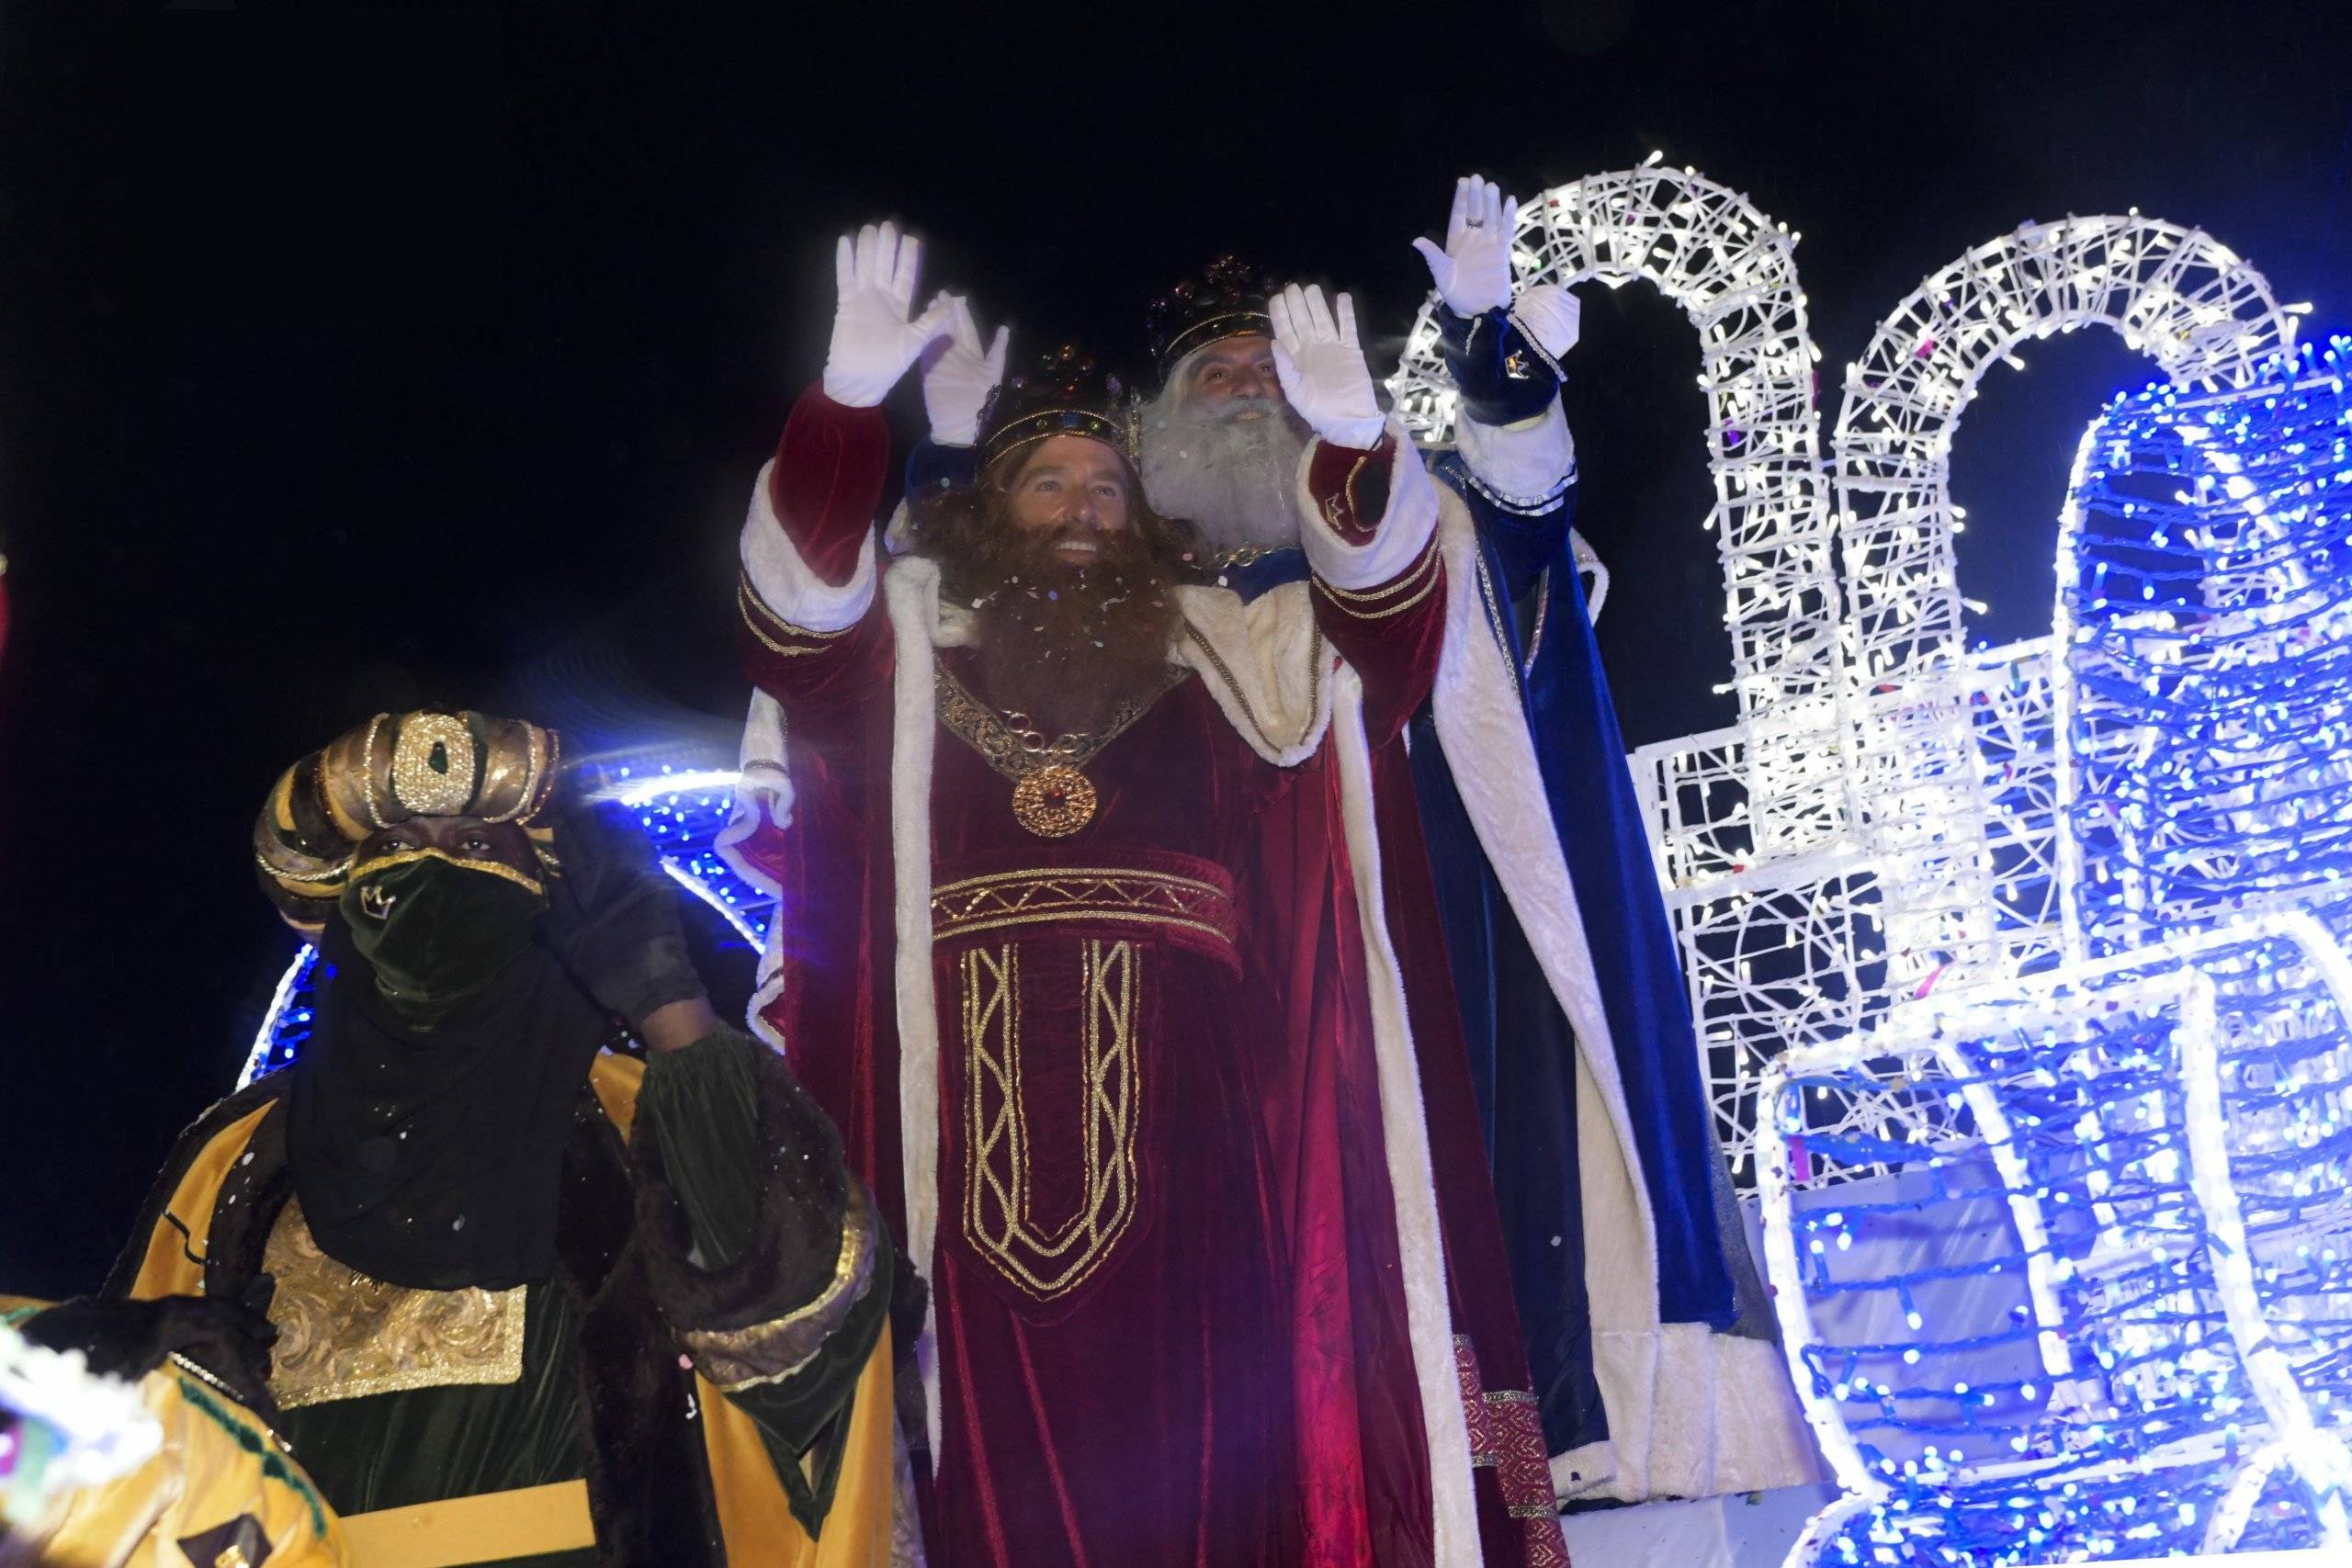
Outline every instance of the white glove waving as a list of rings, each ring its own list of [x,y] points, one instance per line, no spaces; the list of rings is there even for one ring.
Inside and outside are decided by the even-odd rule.
[[[1335,445],[1368,450],[1378,443],[1385,424],[1375,396],[1373,378],[1362,351],[1351,297],[1342,291],[1329,307],[1319,287],[1290,284],[1268,301],[1274,343],[1273,357],[1280,384],[1291,406],[1321,437]]]
[[[936,300],[919,318],[909,318],[919,273],[922,244],[914,236],[901,236],[894,224],[885,221],[838,240],[836,254],[837,308],[822,386],[827,397],[849,406],[877,406],[930,343],[944,329],[947,306]]]
[[[1010,328],[1001,325],[985,349],[967,299],[943,293],[925,315],[945,307],[945,333],[922,351],[922,389],[933,441],[944,445],[968,447],[978,440],[979,421],[989,398],[1003,376]]]
[[[1516,198],[1504,196],[1495,183],[1474,175],[1456,181],[1443,250],[1423,237],[1412,242],[1428,265],[1435,288],[1449,310],[1469,319],[1510,303],[1512,295],[1511,249],[1518,214]]]

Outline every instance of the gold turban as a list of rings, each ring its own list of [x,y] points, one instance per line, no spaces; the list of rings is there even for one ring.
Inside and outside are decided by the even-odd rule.
[[[522,825],[545,859],[552,829],[535,825],[553,794],[560,753],[558,733],[528,723],[475,713],[415,712],[377,716],[287,769],[272,788],[254,828],[254,852],[265,891],[290,924],[315,932],[344,891],[356,844],[381,829],[421,816],[465,816]]]

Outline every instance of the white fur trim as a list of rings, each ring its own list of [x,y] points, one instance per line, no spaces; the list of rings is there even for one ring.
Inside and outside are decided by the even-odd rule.
[[[1550,1457],[1549,1465],[1555,1495],[1562,1502],[1605,1495],[1607,1484],[1614,1479],[1616,1469],[1614,1444],[1605,1438]]]
[[[1649,1332],[1593,1335],[1595,1364],[1612,1428],[1612,1438],[1552,1459],[1555,1490],[1563,1501],[1693,1498],[1815,1483],[1827,1475],[1808,1431],[1777,1345],[1713,1332],[1702,1324],[1669,1324]],[[1613,1434],[1621,1422],[1630,1428],[1622,1440]]]
[[[903,1188],[910,1258],[927,1279],[935,1279],[938,1202],[938,1032],[931,917],[932,854],[930,795],[935,732],[934,649],[937,568],[920,557],[899,561],[886,581],[886,599],[896,644],[890,796],[896,944],[894,972],[899,1062],[899,1103]],[[934,1289],[915,1349],[923,1382],[932,1459],[936,1475],[944,1457]]]
[[[788,824],[796,796],[786,766],[786,723],[781,705],[764,690],[752,692],[739,750],[739,770],[730,818],[714,839],[714,851],[740,875],[773,897],[781,891],[768,874],[742,857],[740,848],[759,828],[763,814],[779,829]]]
[[[716,852],[742,878],[775,897],[782,891],[768,874],[743,857],[740,848],[761,828],[763,817],[780,829],[789,825],[796,795],[786,766],[786,718],[781,705],[766,691],[753,691],[739,750],[739,774],[730,818],[713,840]],[[786,1049],[784,1038],[762,1014],[783,990],[783,940],[785,921],[780,909],[771,920],[755,973],[755,986],[744,1022],[752,1034],[781,1053]]]
[[[1319,439],[1309,443],[1298,464],[1295,487],[1304,550],[1316,575],[1337,588],[1362,592],[1396,581],[1420,555],[1436,523],[1438,491],[1411,440],[1393,420],[1385,432],[1392,439],[1391,474],[1385,510],[1372,541],[1360,545],[1344,541],[1323,517],[1308,481],[1315,461],[1326,444]]]
[[[1320,744],[1330,717],[1333,689],[1330,647],[1319,638],[1306,583],[1285,583],[1246,604],[1229,590],[1187,585],[1175,590],[1180,610],[1190,633],[1172,651],[1173,660],[1195,671],[1234,728],[1261,758],[1277,766],[1294,766],[1310,757]]]
[[[1457,446],[1470,471],[1487,488],[1502,497],[1532,502],[1555,496],[1575,468],[1574,444],[1559,400],[1555,397],[1534,421],[1508,427],[1484,425],[1464,417],[1457,428]]]
[[[1481,1558],[1471,1472],[1469,1441],[1454,1355],[1442,1244],[1424,1109],[1398,964],[1385,921],[1381,865],[1360,678],[1344,665],[1336,675],[1331,732],[1340,767],[1345,838],[1351,860],[1370,993],[1385,1150],[1391,1184],[1404,1294],[1430,1467],[1436,1568],[1477,1564]]]
[[[1536,957],[1577,1039],[1579,1062],[1589,1065],[1612,1141],[1635,1178],[1631,1184],[1645,1277],[1656,1280],[1654,1230],[1596,971],[1511,671],[1496,645],[1481,598],[1476,528],[1460,499],[1446,491],[1440,502],[1438,531],[1447,573],[1447,624],[1432,699],[1436,728],[1467,813]]]
[[[1659,1323],[1655,1224],[1591,955],[1513,679],[1488,626],[1478,581],[1475,526],[1459,498],[1447,491],[1442,501],[1438,533],[1449,576],[1447,627],[1432,703],[1440,741],[1481,843],[1577,1037],[1577,1145],[1595,1370],[1611,1438],[1555,1458],[1553,1477],[1562,1495],[1639,1500],[1653,1495],[1699,1495],[1811,1482],[1820,1467],[1776,1346],[1713,1333],[1705,1325]]]
[[[1587,613],[1589,621],[1596,626],[1601,614],[1611,583],[1609,569],[1577,530],[1571,526],[1568,534],[1573,561],[1579,576],[1590,580],[1587,591]]]
[[[774,459],[761,468],[740,544],[741,564],[754,592],[768,609],[790,625],[818,633],[838,632],[857,623],[872,602],[876,577],[876,547],[870,534],[862,547],[851,581],[839,587],[825,582],[807,566],[772,505],[770,483]]]

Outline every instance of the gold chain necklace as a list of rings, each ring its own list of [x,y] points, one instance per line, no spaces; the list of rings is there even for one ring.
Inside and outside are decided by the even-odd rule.
[[[1048,742],[1026,714],[1001,706],[998,711],[1005,720],[1029,765],[1015,784],[1012,806],[1015,818],[1025,829],[1042,837],[1058,838],[1076,831],[1091,820],[1099,799],[1090,779],[1070,760],[1100,749],[1090,732],[1067,733]]]
[[[1181,666],[1170,666],[1167,682],[1145,697],[1123,705],[1099,730],[1064,734],[1050,740],[1020,710],[994,709],[981,703],[942,664],[937,666],[935,687],[940,719],[997,771],[1013,782],[1012,814],[1023,828],[1041,837],[1059,839],[1085,827],[1097,811],[1098,796],[1082,766],[1134,722],[1187,673]]]

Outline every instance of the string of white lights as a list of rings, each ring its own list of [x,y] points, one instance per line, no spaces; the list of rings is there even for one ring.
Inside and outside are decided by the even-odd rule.
[[[2093,325],[2111,327],[2177,384],[2245,385],[2266,355],[2292,341],[2294,307],[2281,310],[2258,271],[2206,233],[2133,213],[2032,224],[1973,248],[1931,275],[1882,322],[1863,357],[1847,367],[1833,445],[1847,612],[1847,670],[1858,741],[1854,761],[1864,841],[1879,871],[1887,914],[1888,984],[1898,989],[1939,970],[1947,986],[2008,974],[1989,826],[1996,815],[1978,761],[1953,542],[1966,520],[1950,494],[1950,458],[1962,413],[1993,363],[2016,364],[2022,342]]]

